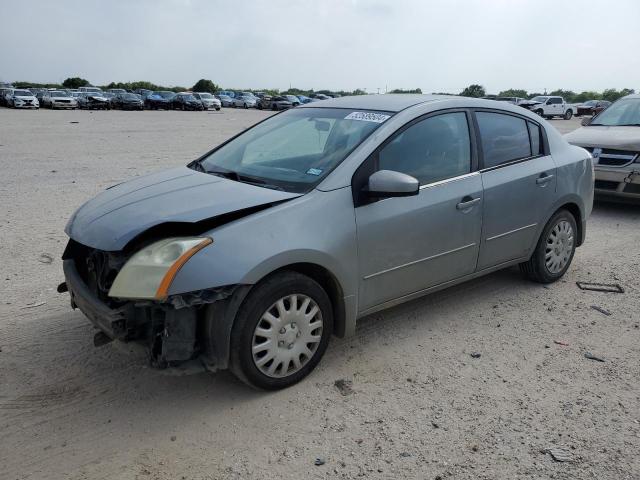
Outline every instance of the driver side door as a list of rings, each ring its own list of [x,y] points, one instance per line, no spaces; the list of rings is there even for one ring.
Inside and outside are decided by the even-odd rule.
[[[473,132],[469,127],[469,113],[460,110],[433,114],[413,121],[394,134],[365,161],[354,177],[354,191],[360,283],[358,309],[363,312],[376,306],[467,275],[475,271],[480,242],[483,201],[482,179],[476,169],[477,157]],[[421,183],[418,195],[369,201],[357,193],[367,184],[369,176],[377,170],[394,170],[413,176]]]

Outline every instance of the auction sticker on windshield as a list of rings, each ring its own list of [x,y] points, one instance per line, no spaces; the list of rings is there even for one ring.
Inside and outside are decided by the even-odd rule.
[[[352,112],[344,118],[348,120],[352,120],[367,121],[377,123],[382,123],[388,119],[390,115],[383,114],[372,112]]]

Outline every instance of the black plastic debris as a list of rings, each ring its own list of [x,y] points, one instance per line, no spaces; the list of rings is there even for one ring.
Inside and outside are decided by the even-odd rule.
[[[596,305],[591,305],[591,307],[590,308],[599,312],[607,316],[611,316],[612,315],[611,312],[603,308]]]
[[[592,354],[593,353],[587,352],[584,354],[585,358],[596,361],[600,362],[604,362],[606,361],[602,358]]]
[[[624,289],[618,284],[590,283],[592,282],[576,282],[576,284],[580,289],[608,293],[624,293]]]

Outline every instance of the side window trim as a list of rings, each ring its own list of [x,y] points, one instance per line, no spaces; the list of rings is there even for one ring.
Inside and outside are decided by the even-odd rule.
[[[533,119],[513,112],[503,110],[486,108],[477,108],[472,109],[473,127],[475,131],[476,147],[478,154],[478,171],[482,173],[504,167],[509,166],[545,156],[550,155],[550,151],[546,131],[543,125]],[[490,167],[484,167],[484,155],[476,113],[483,112],[502,114],[512,116],[537,125],[540,128],[543,153],[522,158],[506,162]],[[531,138],[529,137],[530,152],[532,152]],[[529,133],[529,128],[527,123],[527,130]]]

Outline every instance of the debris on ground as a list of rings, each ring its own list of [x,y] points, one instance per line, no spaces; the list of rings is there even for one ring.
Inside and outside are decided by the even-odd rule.
[[[354,393],[354,391],[352,387],[352,381],[344,379],[339,379],[334,382],[335,386],[341,394],[341,395],[346,396]]]
[[[569,451],[563,448],[555,447],[553,448],[545,449],[542,453],[547,453],[557,462],[573,462],[573,454]]]
[[[406,452],[401,452],[400,455],[402,457],[410,457],[411,455],[410,453]]]
[[[440,427],[438,423],[432,421],[431,423],[432,425],[435,429],[439,429]]]
[[[600,292],[611,293],[624,293],[624,289],[618,284],[606,284],[602,283],[582,282],[576,282],[576,284],[580,289]]]
[[[320,466],[325,464],[326,463],[324,459],[320,457],[319,457],[315,459],[314,465],[316,466]]]
[[[170,437],[170,440],[173,442],[175,442],[177,438],[175,435],[174,435]]]
[[[584,355],[585,358],[596,361],[601,362],[605,362],[605,359],[602,358],[592,354],[593,353],[587,352]]]
[[[28,304],[22,307],[24,309],[26,309],[38,307],[45,305],[47,302],[45,301],[41,301],[43,302],[32,303],[34,304]]]
[[[69,123],[73,124],[77,124],[80,122],[76,121],[71,121]]]
[[[53,257],[45,252],[38,257],[38,261],[42,263],[49,264],[51,264],[53,261]]]
[[[554,340],[554,343],[558,345],[565,346],[569,346],[569,343],[564,341],[558,340]]]
[[[469,355],[473,358],[479,358],[481,357],[481,353],[477,352],[473,352]]]
[[[596,305],[591,305],[591,307],[590,308],[599,312],[607,316],[611,316],[612,315],[611,312],[603,308]]]

